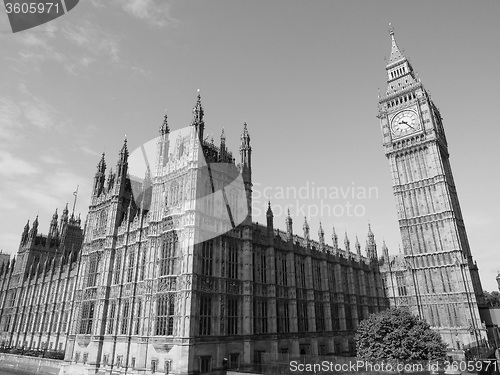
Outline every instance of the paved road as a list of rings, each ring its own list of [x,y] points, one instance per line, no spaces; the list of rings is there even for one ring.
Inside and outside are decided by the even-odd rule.
[[[13,368],[0,368],[0,375],[30,375],[35,373],[36,372],[29,371]]]
[[[42,374],[49,374],[47,373],[41,372],[37,372],[36,369],[30,370],[25,369],[21,368],[17,368],[13,366],[3,364],[0,368],[0,375],[21,375]]]

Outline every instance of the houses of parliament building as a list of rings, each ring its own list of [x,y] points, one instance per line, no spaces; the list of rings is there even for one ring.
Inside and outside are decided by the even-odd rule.
[[[300,235],[295,234],[290,212],[286,219],[284,231],[276,228],[270,203],[265,226],[252,221],[252,148],[246,123],[242,131],[238,162],[228,149],[223,132],[218,146],[204,138],[204,109],[198,94],[190,127],[172,133],[165,115],[154,149],[154,161],[144,160],[144,178],[134,178],[126,140],[120,150],[115,170],[107,169],[104,154],[97,166],[86,224],[66,209],[54,213],[47,236],[38,233],[38,219],[25,226],[16,258],[0,266],[0,345],[10,347],[65,351],[65,360],[86,367],[91,373],[200,374],[223,368],[236,369],[305,355],[316,356],[353,354],[355,350],[354,333],[360,321],[390,306],[406,306],[440,332],[449,346],[457,349],[477,345],[485,336],[479,313],[482,295],[478,272],[470,251],[448,159],[447,144],[439,112],[398,47],[391,30],[392,50],[387,70],[388,84],[387,94],[379,99],[379,115],[386,154],[391,168],[404,252],[390,257],[385,243],[379,258],[374,235],[369,227],[364,254],[357,238],[352,248],[346,233],[342,247],[333,228],[329,242],[320,224],[316,241],[305,218]]]

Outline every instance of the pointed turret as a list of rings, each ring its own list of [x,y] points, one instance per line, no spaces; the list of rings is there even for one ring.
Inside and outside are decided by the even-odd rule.
[[[164,119],[161,126],[159,131],[161,136],[169,135],[170,131],[168,124],[168,121],[167,110],[165,110]]]
[[[287,215],[287,216],[285,220],[287,233],[287,237],[289,241],[291,241],[293,237],[293,222],[290,214],[290,210],[288,208]]]
[[[325,244],[324,231],[322,227],[321,221],[320,220],[318,233],[319,243],[319,249],[320,251],[324,251],[325,247]]]
[[[268,208],[266,213],[267,223],[267,228],[273,230],[273,214],[270,202],[269,200],[268,204]]]
[[[374,235],[371,229],[371,225],[369,223],[368,226],[368,231],[366,245],[366,249],[365,247],[367,257],[370,259],[376,260],[377,258],[376,244],[375,242]]]
[[[106,163],[105,160],[105,153],[103,153],[101,158],[97,166],[97,171],[95,175],[94,181],[94,185],[93,194],[97,196],[99,196],[104,186],[105,178]]]
[[[160,168],[160,170],[157,170],[157,173],[160,173],[161,168],[165,166],[168,162],[169,158],[169,136],[170,132],[167,119],[167,110],[165,110],[164,120],[160,129],[160,136],[158,139],[157,154],[158,152],[157,161],[158,159],[157,169]]]
[[[337,254],[339,249],[338,246],[338,237],[335,230],[335,228],[334,226],[332,227],[333,231],[332,237],[333,247],[334,253]]]
[[[250,170],[251,168],[251,155],[250,136],[247,128],[247,124],[245,121],[243,131],[241,137],[240,153],[241,155],[241,163],[245,169],[245,167]]]
[[[31,228],[29,237],[32,238],[36,237],[37,233],[38,225],[38,215],[37,215],[33,223],[32,228]]]
[[[416,78],[411,65],[408,60],[403,54],[397,45],[394,34],[394,28],[390,25],[389,31],[391,38],[391,53],[386,68],[388,76],[388,85],[386,95],[389,95],[395,92],[406,88],[418,82]],[[410,98],[414,98],[413,94]],[[385,100],[383,97],[381,100]]]
[[[125,137],[123,145],[119,153],[119,157],[116,170],[117,170],[117,183],[120,183],[119,184],[123,183],[127,173],[128,163],[128,158],[129,154],[127,144],[127,138]]]
[[[385,240],[383,240],[382,250],[382,254],[385,260],[388,261],[389,261],[389,257],[388,248],[386,245]]]
[[[361,246],[358,239],[358,237],[356,234],[355,241],[355,246],[356,254],[358,258],[359,259],[360,259],[362,255],[361,252]]]
[[[61,217],[61,227],[68,222],[68,216],[69,212],[68,208],[68,204],[67,202],[63,211],[63,213]]]
[[[21,245],[24,245],[26,242],[27,241],[30,227],[29,225],[29,221],[28,219],[27,223],[24,228],[21,240]]]
[[[246,220],[251,224],[252,208],[252,181],[251,160],[251,156],[250,137],[247,129],[247,125],[245,121],[243,132],[241,136],[241,144],[240,148],[241,162],[241,174],[244,182],[246,197],[247,199],[248,215]]]
[[[347,232],[345,232],[345,236],[344,240],[345,250],[349,256],[350,250],[350,242],[348,238]]]
[[[193,109],[193,117],[191,125],[194,126],[198,135],[199,140],[201,141],[203,140],[204,126],[204,110],[201,103],[201,99],[200,90],[198,90],[198,92],[197,101],[195,107]]]
[[[303,232],[304,230],[304,238],[307,246],[309,245],[310,237],[310,230],[308,222],[306,217],[304,217]]]
[[[58,216],[57,207],[54,213],[50,224],[49,235],[49,236],[53,238],[58,236],[58,231],[57,226]]]
[[[104,174],[106,169],[105,154],[103,151],[102,156],[97,166],[97,172],[100,173]]]
[[[112,168],[110,168],[107,181],[107,191],[110,191],[114,186],[115,178],[115,174],[113,172]]]
[[[390,24],[389,23],[390,28],[389,29],[389,33],[391,37],[391,54],[389,60],[389,64],[392,64],[400,61],[406,59],[405,57],[400,50],[397,45],[394,34],[394,27]]]
[[[226,144],[226,139],[224,129],[223,127],[222,130],[220,138],[220,154],[219,159],[222,161],[224,161],[226,157],[227,153]]]
[[[144,179],[143,181],[142,190],[142,194],[141,207],[144,212],[144,210],[148,210],[150,209],[152,194],[152,187],[151,172],[149,166],[147,166]]]

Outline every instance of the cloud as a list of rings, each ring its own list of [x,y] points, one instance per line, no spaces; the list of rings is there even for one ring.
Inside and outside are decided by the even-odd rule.
[[[114,0],[113,4],[121,7],[126,13],[135,18],[145,21],[154,26],[162,28],[162,27],[175,25],[179,22],[171,16],[171,10],[172,2],[167,0]],[[98,0],[90,0],[91,4],[98,8],[104,8],[103,2]]]
[[[51,165],[61,165],[65,163],[63,159],[63,158],[50,154],[45,154],[41,156],[40,155],[40,159],[43,163]]]
[[[64,130],[64,122],[68,123],[71,122],[63,117],[63,114],[54,107],[29,91],[24,83],[21,83],[17,85],[19,90],[23,96],[23,99],[20,103],[24,117],[29,123],[41,129],[47,130],[48,129],[53,129]]]
[[[22,111],[21,107],[8,97],[0,97],[0,145],[2,141],[8,141],[10,142],[16,138],[17,136],[14,130],[20,128],[21,121],[22,115]]]
[[[92,149],[85,145],[80,146],[80,148],[84,153],[85,153],[92,156],[98,156],[100,155],[99,152],[96,151]]]
[[[166,1],[144,0],[127,0],[122,2],[123,9],[130,15],[139,19],[145,20],[156,26],[163,27],[174,21],[170,15],[170,2]]]
[[[10,177],[22,175],[31,175],[35,174],[40,173],[40,168],[34,164],[33,164],[15,156],[12,154],[4,150],[0,150],[0,176],[6,177]]]
[[[120,62],[119,51],[119,37],[105,31],[97,25],[88,20],[84,20],[79,24],[71,25],[67,23],[64,29],[64,34],[67,40],[86,50],[96,56],[108,56],[115,62]],[[86,67],[92,61],[88,57],[83,61]]]

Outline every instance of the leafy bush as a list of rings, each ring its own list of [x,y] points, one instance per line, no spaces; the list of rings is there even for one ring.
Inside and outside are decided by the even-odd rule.
[[[446,345],[439,334],[431,330],[429,324],[410,313],[407,309],[399,308],[386,310],[377,314],[373,314],[367,319],[361,322],[355,335],[357,352],[358,358],[367,361],[377,361],[384,360],[392,362],[395,361],[426,360],[440,360],[445,358],[446,350]]]

